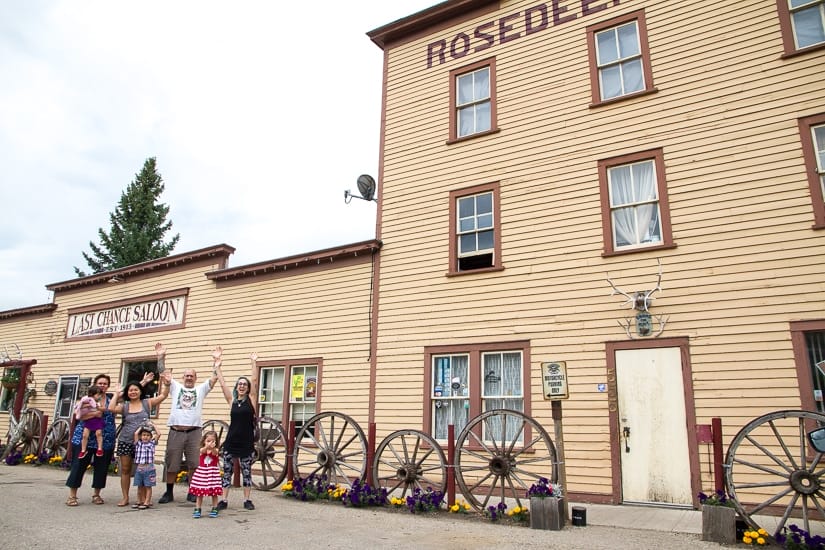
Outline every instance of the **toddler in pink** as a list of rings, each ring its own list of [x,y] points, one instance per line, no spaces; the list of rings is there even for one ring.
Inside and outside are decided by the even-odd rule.
[[[102,433],[104,425],[104,420],[102,416],[85,419],[84,424],[81,443],[81,451],[77,457],[81,459],[86,456],[89,436],[94,432],[97,444],[96,456],[103,456],[103,437]],[[87,395],[80,399],[75,408],[75,419],[82,420],[84,416],[95,412],[102,407],[103,392],[96,385],[88,387]]]

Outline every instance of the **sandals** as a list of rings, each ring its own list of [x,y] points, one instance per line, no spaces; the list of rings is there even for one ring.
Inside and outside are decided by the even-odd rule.
[[[144,510],[148,508],[149,507],[145,504],[141,504],[136,507],[140,510]]]
[[[127,501],[121,501],[116,505],[119,507],[124,507],[129,505],[129,502]]]
[[[79,505],[78,500],[76,497],[69,496],[66,502],[66,506],[74,507]]]
[[[92,499],[93,504],[99,505],[103,505],[105,503],[101,496],[99,495],[94,495],[93,494]]]

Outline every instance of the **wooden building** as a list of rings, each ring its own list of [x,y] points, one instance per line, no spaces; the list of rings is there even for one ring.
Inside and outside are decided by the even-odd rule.
[[[56,413],[79,380],[103,371],[120,380],[131,364],[150,363],[155,340],[168,344],[170,368],[195,367],[205,377],[212,345],[224,345],[229,376],[247,373],[249,352],[260,354],[264,414],[300,421],[317,411],[336,410],[376,426],[378,439],[396,429],[416,428],[446,443],[446,424],[457,426],[489,408],[520,409],[552,431],[551,406],[543,397],[542,363],[564,362],[570,387],[563,418],[567,490],[574,500],[608,503],[639,502],[697,506],[696,493],[713,485],[705,426],[721,417],[726,442],[752,418],[777,409],[823,410],[824,377],[814,365],[825,358],[825,198],[825,0],[698,0],[688,3],[675,0],[450,0],[367,33],[385,55],[376,240],[235,268],[226,265],[233,248],[222,245],[94,276],[53,284],[55,303],[0,313],[0,343],[15,342],[33,359],[38,390],[47,379],[60,381],[57,397],[38,393],[32,405]],[[167,300],[182,304],[176,322],[148,329],[72,334],[83,314],[155,305]],[[210,394],[205,417],[226,417],[223,398]]]

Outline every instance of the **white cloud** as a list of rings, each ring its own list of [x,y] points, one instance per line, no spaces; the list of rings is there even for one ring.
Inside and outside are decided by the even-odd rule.
[[[167,187],[162,200],[170,205],[174,231],[182,234],[176,253],[225,242],[237,248],[230,264],[241,265],[375,237],[375,204],[356,201],[346,207],[342,191],[356,188],[355,180],[360,173],[377,174],[383,53],[364,35],[367,31],[429,7],[436,0],[363,0],[352,4],[328,1],[308,5],[254,0],[231,2],[185,0],[145,2],[0,0],[0,77],[0,179],[0,311],[45,303],[50,299],[44,285],[74,278],[73,266],[87,268],[81,254],[89,251],[88,241],[98,242],[97,228],[109,229],[109,214],[147,157],[155,156]]]

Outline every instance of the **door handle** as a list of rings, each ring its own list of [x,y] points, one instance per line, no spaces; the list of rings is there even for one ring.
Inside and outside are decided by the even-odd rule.
[[[623,429],[623,434],[625,445],[625,452],[628,453],[630,452],[629,442],[630,434],[630,428],[626,426]]]

